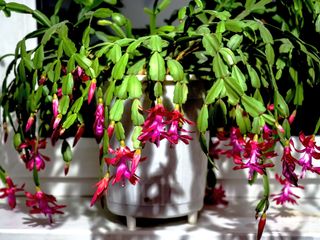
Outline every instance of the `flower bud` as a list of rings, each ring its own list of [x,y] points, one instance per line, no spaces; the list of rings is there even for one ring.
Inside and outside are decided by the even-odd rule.
[[[27,121],[26,128],[25,127],[25,132],[28,132],[32,126],[34,122],[34,113],[31,113]]]
[[[273,111],[274,109],[274,104],[269,104],[268,103],[267,108],[269,111]]]
[[[96,79],[92,79],[91,83],[90,84],[88,95],[88,103],[89,105],[93,97],[96,87]]]
[[[69,171],[70,163],[65,163],[64,168],[64,172],[65,176],[67,176]]]
[[[291,115],[290,115],[288,120],[290,125],[292,124],[296,116],[296,110],[294,110]]]
[[[275,124],[275,125],[278,130],[282,133],[285,133],[285,131],[283,127],[282,128],[282,124],[281,126],[277,121]]]
[[[56,117],[58,114],[58,109],[59,103],[58,98],[56,94],[54,94],[53,97],[52,104],[52,108],[54,117]]]
[[[116,122],[112,121],[111,122],[108,127],[107,130],[108,136],[110,140],[112,136],[114,131],[115,123]]]
[[[62,118],[62,115],[60,114],[58,114],[55,119],[53,125],[53,129],[56,129],[58,126]]]
[[[266,213],[263,213],[259,221],[258,226],[257,240],[260,240],[262,236],[262,232],[263,233],[266,222],[266,217],[267,217]]]
[[[85,128],[85,126],[86,125],[83,124],[79,125],[74,139],[73,146],[74,147],[82,136],[84,132]]]

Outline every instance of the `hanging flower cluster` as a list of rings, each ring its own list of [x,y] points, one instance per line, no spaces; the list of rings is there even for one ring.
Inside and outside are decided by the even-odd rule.
[[[18,187],[14,184],[12,180],[9,176],[5,176],[5,187],[0,189],[0,194],[1,192],[0,198],[7,198],[8,202],[8,204],[12,210],[13,209],[16,207],[16,196],[15,194],[20,191],[23,191],[24,189],[24,184],[20,187]],[[3,172],[0,174],[4,175]]]
[[[275,165],[268,160],[276,156],[276,154],[273,149],[275,143],[273,138],[266,134],[262,134],[262,139],[259,140],[259,136],[256,134],[251,134],[247,136],[242,135],[239,128],[232,128],[230,134],[230,141],[227,145],[231,147],[231,149],[225,150],[220,152],[228,157],[232,157],[235,165],[234,170],[245,169],[249,169],[248,180],[252,180],[255,173],[258,173],[262,175],[266,173],[264,169],[272,167]]]
[[[37,139],[26,139],[19,147],[19,149],[24,151],[24,152],[21,156],[21,158],[24,162],[26,166],[27,169],[31,171],[32,171],[35,167],[37,171],[43,170],[45,167],[45,161],[49,161],[51,159],[50,158],[44,155],[39,152],[39,149],[45,149],[46,147],[46,140],[44,139],[39,140]]]
[[[182,128],[183,124],[187,123],[188,124],[194,124],[182,116],[184,115],[179,111],[179,106],[171,112],[165,109],[162,103],[158,103],[152,108],[147,111],[148,115],[142,127],[143,127],[141,135],[138,138],[143,144],[149,141],[159,146],[161,139],[167,139],[170,143],[172,145],[178,144],[179,139],[187,145],[192,138],[192,137],[188,135],[182,133],[189,133],[191,132]]]
[[[137,139],[143,144],[150,142],[159,146],[162,139],[167,139],[171,146],[178,144],[179,140],[187,144],[192,140],[192,136],[186,135],[191,132],[182,128],[184,123],[193,124],[193,122],[185,119],[177,106],[172,112],[165,109],[165,107],[160,103],[158,103],[147,111],[148,113],[147,117],[142,126],[141,133]],[[147,158],[141,157],[141,149],[139,148],[131,151],[122,138],[120,141],[120,147],[114,149],[110,147],[108,149],[108,154],[113,157],[105,157],[104,160],[108,167],[108,171],[104,177],[96,184],[97,189],[91,201],[92,206],[97,200],[97,199],[107,192],[109,184],[119,183],[124,186],[127,179],[133,186],[138,182],[139,178],[135,173],[140,162]],[[103,113],[98,110],[103,109],[103,105],[100,101],[97,107],[95,125],[102,120]],[[107,134],[109,139],[111,139],[115,128],[115,122],[111,121],[107,128]],[[110,166],[114,169],[114,175],[109,172]],[[96,127],[93,129],[97,132]]]
[[[30,213],[31,214],[36,214],[43,213],[44,215],[49,217],[50,224],[51,223],[53,223],[52,215],[55,214],[63,214],[63,213],[60,209],[65,207],[65,205],[58,205],[56,202],[56,198],[52,195],[47,194],[42,191],[41,190],[38,186],[35,194],[28,193],[30,192],[25,192],[25,194],[27,198],[26,202],[26,206],[31,208]]]

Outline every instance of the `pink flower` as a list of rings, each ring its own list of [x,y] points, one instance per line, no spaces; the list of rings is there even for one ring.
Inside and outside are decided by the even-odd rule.
[[[90,104],[94,94],[96,87],[96,79],[92,79],[90,85],[88,95],[88,104]]]
[[[320,159],[320,152],[320,147],[316,145],[315,139],[315,135],[306,136],[301,132],[299,135],[299,139],[304,148],[300,150],[296,149],[292,140],[291,139],[291,144],[297,152],[302,153],[303,153],[303,156],[298,160],[298,164],[302,167],[302,171],[300,177],[300,178],[304,178],[306,171],[308,170],[315,173],[320,174],[320,167],[314,167],[312,161],[312,159]]]
[[[4,198],[7,197],[8,203],[8,204],[11,208],[11,209],[15,208],[16,204],[16,198],[15,193],[20,191],[24,191],[24,184],[19,188],[18,189],[14,183],[13,183],[12,179],[8,176],[6,176],[6,187],[0,189],[0,193],[2,193],[0,196],[0,198]]]
[[[59,103],[58,98],[56,94],[53,95],[52,106],[53,115],[55,118],[58,114],[58,109]]]
[[[117,167],[115,177],[112,183],[113,184],[118,183],[116,182],[121,182],[121,183],[124,187],[124,180],[127,179],[131,182],[131,184],[135,185],[137,183],[138,179],[138,177],[134,174],[132,174],[128,167],[127,162],[125,158],[122,158],[117,165]]]
[[[34,118],[34,113],[31,113],[27,121],[26,128],[25,127],[25,132],[28,132],[34,123],[35,119]]]
[[[295,164],[297,161],[291,154],[291,149],[289,145],[288,145],[283,148],[282,164],[282,173],[285,178],[292,184],[296,186],[297,186],[298,178],[296,174],[294,172],[295,168]]]
[[[27,207],[31,207],[30,214],[37,214],[42,213],[46,216],[50,217],[49,218],[50,223],[53,223],[52,215],[55,214],[63,214],[63,213],[60,209],[65,207],[65,205],[59,205],[56,203],[56,199],[53,195],[49,195],[43,192],[39,189],[38,188],[36,192],[34,195],[28,192],[25,192],[26,198],[27,196],[26,205]]]
[[[156,106],[148,110],[149,113],[142,127],[143,127],[141,135],[137,139],[143,143],[145,143],[148,141],[155,143],[158,147],[159,145],[161,140],[166,137],[166,133],[165,128],[166,126],[165,121],[165,117],[167,117],[169,113],[167,111],[162,104],[157,104]]]
[[[110,178],[108,173],[96,184],[97,190],[95,192],[90,204],[90,206],[93,206],[97,200],[99,198],[107,191],[109,184],[109,183],[112,178],[111,176]]]
[[[45,149],[46,147],[46,140],[44,139],[39,140],[33,139],[26,139],[19,147],[20,150],[25,150],[25,153],[21,155],[22,160],[25,162],[26,168],[32,171],[35,166],[38,171],[39,171],[45,167],[45,161],[49,161],[51,159],[50,158],[44,155],[39,152],[39,149]]]
[[[109,152],[115,156],[112,158],[105,158],[106,163],[115,167],[116,167],[116,171],[112,184],[114,184],[121,181],[123,186],[126,178],[127,179],[134,185],[138,182],[138,178],[135,174],[135,173],[129,170],[128,162],[133,161],[131,169],[135,170],[140,160],[140,155],[131,150],[126,146],[125,147],[124,141],[121,141],[121,143],[120,147],[115,150],[109,148]]]
[[[273,201],[276,201],[276,204],[280,204],[282,205],[286,203],[287,202],[293,204],[297,204],[296,199],[299,199],[300,197],[293,193],[292,190],[292,189],[296,187],[287,180],[288,179],[282,179],[277,173],[276,176],[276,180],[283,186],[280,193],[278,194],[272,194],[271,197],[273,197]],[[296,186],[299,188],[303,189],[303,187],[301,186]]]
[[[262,175],[265,174],[265,168],[269,167],[273,167],[275,165],[272,163],[262,163],[263,159],[267,159],[275,156],[275,153],[273,151],[269,151],[269,146],[265,143],[258,143],[258,136],[256,135],[255,134],[254,138],[247,141],[245,147],[242,160],[241,161],[236,163],[238,165],[233,168],[235,170],[247,168],[249,169],[249,175],[248,180],[252,180],[254,172],[256,172]]]
[[[223,150],[222,149],[221,154],[226,154],[227,157],[232,157],[234,161],[235,164],[241,164],[242,162],[242,157],[241,155],[244,150],[246,143],[243,136],[242,135],[239,128],[233,128],[235,127],[231,128],[230,137],[230,141],[228,145],[228,146],[232,146],[230,150]]]
[[[183,141],[187,145],[191,139],[192,140],[191,136],[184,134],[180,134],[183,132],[191,132],[182,128],[182,125],[186,123],[190,124],[194,124],[193,122],[188,120],[184,118],[182,114],[179,110],[175,109],[169,114],[168,115],[169,120],[167,120],[167,124],[170,124],[170,127],[166,134],[164,134],[168,141],[172,144],[177,144],[179,140]]]
[[[96,109],[95,114],[95,120],[93,128],[94,128],[94,134],[96,139],[98,143],[100,142],[103,136],[104,132],[104,108],[103,103],[101,98],[99,98],[99,102]]]

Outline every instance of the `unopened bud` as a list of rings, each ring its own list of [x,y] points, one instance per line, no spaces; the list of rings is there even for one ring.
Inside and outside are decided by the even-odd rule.
[[[296,112],[298,111],[294,110],[291,115],[290,115],[288,120],[290,125],[291,124],[292,124],[296,116]]]
[[[31,113],[27,121],[26,128],[25,127],[25,132],[28,132],[32,126],[34,122],[34,113]]]

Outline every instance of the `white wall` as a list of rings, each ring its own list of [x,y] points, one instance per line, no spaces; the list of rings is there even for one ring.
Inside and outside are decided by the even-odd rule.
[[[16,43],[24,37],[28,33],[36,29],[36,24],[35,20],[31,16],[31,15],[12,13],[12,16],[9,18],[5,17],[1,11],[0,14],[0,56],[10,53],[14,53]],[[0,80],[1,84],[5,74],[5,69],[8,64],[13,58],[10,58],[0,63]],[[21,3],[27,5],[31,8],[34,9],[36,5],[35,0],[16,0],[15,2]],[[36,43],[36,39],[34,39],[27,42],[27,49],[34,47]]]
[[[143,10],[145,6],[146,7],[152,9],[154,1],[155,0],[124,0],[122,1],[125,6],[121,11],[130,19],[131,19],[135,28],[142,28],[146,26],[149,22],[149,15],[145,14]],[[157,21],[157,25],[164,24],[164,19],[168,19],[170,16],[172,12],[172,10],[178,9],[182,6],[183,6],[190,1],[186,0],[171,0],[171,4],[169,7],[159,14]]]

